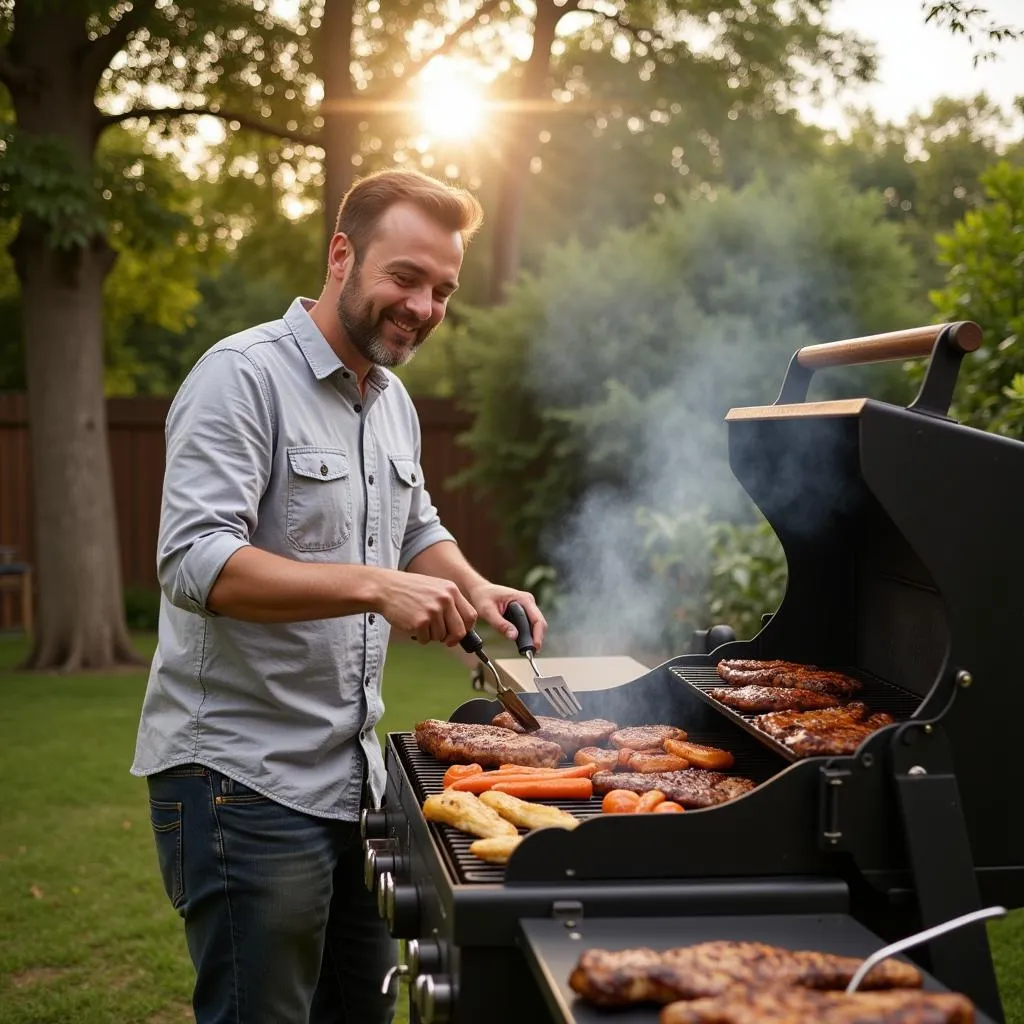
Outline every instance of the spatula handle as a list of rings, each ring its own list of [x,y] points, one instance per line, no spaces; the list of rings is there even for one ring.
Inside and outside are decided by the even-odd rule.
[[[516,643],[519,653],[524,655],[535,652],[535,647],[532,640],[532,629],[525,611],[521,604],[515,601],[510,601],[503,614],[505,618],[515,626],[518,632]]]
[[[479,634],[474,630],[469,630],[465,636],[458,642],[466,653],[479,655],[483,648],[483,641]]]

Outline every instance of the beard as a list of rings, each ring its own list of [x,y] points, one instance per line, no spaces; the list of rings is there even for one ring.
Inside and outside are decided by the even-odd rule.
[[[360,354],[374,365],[391,368],[407,364],[414,356],[433,329],[433,325],[425,325],[419,329],[411,340],[401,342],[400,349],[388,344],[382,336],[382,328],[390,316],[402,321],[406,319],[396,306],[388,307],[375,316],[371,301],[366,299],[358,282],[359,268],[353,272],[343,286],[337,302],[337,315],[349,341]]]

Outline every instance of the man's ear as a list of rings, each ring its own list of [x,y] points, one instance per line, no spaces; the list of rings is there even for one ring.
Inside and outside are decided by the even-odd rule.
[[[328,254],[328,276],[336,280],[343,281],[354,265],[355,257],[355,251],[350,239],[346,234],[339,232],[333,235],[330,242]]]

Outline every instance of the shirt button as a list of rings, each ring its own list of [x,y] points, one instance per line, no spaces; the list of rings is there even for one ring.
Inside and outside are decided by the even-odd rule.
[[[369,624],[373,624],[375,621],[375,615],[374,613],[370,613],[368,617]]]
[[[362,410],[362,405],[358,403],[354,405],[354,410],[359,414]]]
[[[364,681],[365,685],[369,687],[370,686],[372,681],[370,676],[366,677]]]
[[[328,468],[326,464],[322,464],[320,468],[320,472],[322,476],[326,476],[328,473]]]
[[[368,483],[373,486],[375,478],[373,474],[370,474],[368,478]]]
[[[373,547],[374,539],[371,535],[371,537],[369,537],[367,542],[369,547]]]
[[[417,482],[417,477],[415,473],[412,473],[410,478],[413,483]]]

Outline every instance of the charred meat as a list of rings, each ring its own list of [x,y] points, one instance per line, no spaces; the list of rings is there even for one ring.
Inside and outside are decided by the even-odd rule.
[[[566,757],[571,758],[580,748],[597,745],[605,742],[619,728],[616,723],[602,719],[575,721],[543,716],[536,716],[541,728],[528,735],[559,744]],[[525,730],[508,711],[504,711],[492,718],[491,725],[525,735]]]
[[[592,777],[595,794],[603,794],[615,789],[624,789],[641,794],[656,789],[664,793],[667,800],[677,803],[685,808],[694,809],[710,807],[729,801],[752,790],[755,785],[751,780],[742,777],[725,775],[719,772],[691,768],[683,771],[645,773],[597,772]]]
[[[719,997],[672,1003],[660,1011],[659,1024],[804,1024],[809,1021],[818,1024],[973,1024],[975,1017],[972,1002],[960,994],[897,990],[881,992],[858,992],[848,995],[841,992],[823,992],[801,987],[774,986],[763,988],[752,988],[740,985],[732,988]]]
[[[612,745],[620,749],[627,748],[634,751],[645,750],[653,750],[662,751],[665,739],[676,739],[685,740],[688,736],[683,730],[673,726],[660,724],[635,726],[619,729],[611,734],[609,738]]]
[[[521,735],[493,726],[451,722],[432,719],[416,723],[414,734],[418,747],[441,761],[456,763],[477,763],[484,767],[499,767],[505,762],[534,767],[557,767],[562,757],[562,751],[558,744],[529,735]]]
[[[752,986],[777,984],[817,989],[844,989],[862,963],[860,959],[813,951],[795,951],[751,941],[713,941],[656,953],[649,949],[614,951],[595,949],[584,951],[570,977],[569,986],[590,1003],[602,1006],[621,1006],[639,1002],[660,1002],[718,996],[740,983]],[[923,983],[919,970],[901,961],[887,959],[870,971],[861,986],[868,989],[917,988]]]
[[[810,710],[834,706],[841,700],[834,696],[802,689],[749,684],[735,687],[715,687],[706,692],[716,700],[735,710],[748,713],[789,710]]]
[[[751,721],[754,725],[801,756],[853,754],[866,738],[878,729],[893,723],[893,716],[883,712],[871,713],[863,702],[852,702],[843,706],[807,712],[781,711],[757,716]]]
[[[718,663],[716,670],[721,678],[735,686],[755,685],[773,687],[793,688],[848,698],[856,695],[863,688],[860,682],[843,673],[821,669],[816,666],[782,661],[768,661],[761,663],[755,661],[726,659]]]

